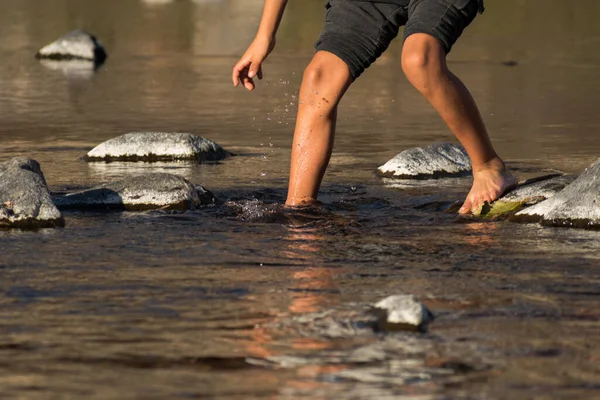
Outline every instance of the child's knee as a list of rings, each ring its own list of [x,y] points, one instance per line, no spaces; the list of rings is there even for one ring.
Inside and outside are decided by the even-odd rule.
[[[426,34],[416,34],[408,37],[404,44],[402,54],[402,68],[408,80],[421,91],[428,91],[433,80],[443,75],[446,69],[445,62],[445,53],[442,45],[438,40],[431,36]]]
[[[324,76],[326,72],[326,67],[323,62],[313,59],[305,69],[304,71],[302,83],[306,85],[315,86],[319,86],[324,80]]]

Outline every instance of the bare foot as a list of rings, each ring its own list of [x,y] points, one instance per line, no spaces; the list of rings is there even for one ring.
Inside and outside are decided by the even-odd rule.
[[[496,200],[505,193],[517,186],[517,180],[506,169],[504,162],[500,158],[496,158],[483,165],[473,167],[473,176],[474,178],[472,187],[464,203],[458,213],[465,214],[471,212],[481,205],[486,201],[490,203]]]

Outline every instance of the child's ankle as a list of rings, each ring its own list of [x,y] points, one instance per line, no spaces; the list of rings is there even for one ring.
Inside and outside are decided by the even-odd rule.
[[[311,197],[288,197],[285,204],[286,207],[302,207],[311,206],[317,204],[318,202],[317,200]]]
[[[472,164],[472,169],[474,173],[475,173],[487,170],[506,171],[506,166],[503,160],[498,156],[496,156],[485,162],[477,164]]]

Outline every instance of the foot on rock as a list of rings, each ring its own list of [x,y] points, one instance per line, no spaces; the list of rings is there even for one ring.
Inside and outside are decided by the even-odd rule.
[[[507,192],[513,189],[517,186],[517,179],[508,172],[502,160],[498,158],[480,166],[473,166],[473,176],[474,178],[472,187],[464,203],[458,213],[466,214],[471,212],[479,207],[485,202],[491,203]]]

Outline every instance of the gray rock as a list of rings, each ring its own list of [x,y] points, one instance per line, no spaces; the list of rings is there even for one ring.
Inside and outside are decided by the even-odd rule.
[[[99,145],[86,154],[85,161],[176,161],[180,160],[215,161],[225,158],[231,154],[227,152],[216,143],[208,139],[186,133],[142,132],[133,132],[109,140]]]
[[[61,214],[52,202],[43,173],[37,161],[23,157],[18,157],[0,164],[0,228],[36,228],[64,226],[64,220]]]
[[[536,205],[519,212],[512,219],[519,222],[540,222],[545,225],[596,229],[600,228],[600,158],[582,173],[579,177],[554,196]]]
[[[471,165],[470,160],[465,150],[460,146],[448,143],[438,143],[422,148],[414,148],[403,151],[377,169],[382,176],[405,179],[426,179],[446,177],[466,175],[471,171]]]
[[[203,205],[212,204],[215,200],[214,196],[208,191],[201,187],[197,187],[182,177],[163,173],[155,173],[129,177],[119,181],[83,191],[55,197],[54,202],[60,209],[109,209],[138,211],[155,209],[174,210],[190,210]],[[198,197],[200,192],[203,197]]]
[[[552,197],[561,191],[576,179],[576,175],[548,175],[545,176],[533,178],[522,183],[515,189],[499,199],[498,201],[511,202],[519,202],[528,201],[530,205],[532,205]]]
[[[99,64],[103,62],[107,56],[103,47],[93,35],[81,30],[76,30],[70,32],[39,50],[35,57],[39,58],[43,58],[61,60],[79,59],[92,61]]]
[[[394,295],[386,298],[374,305],[374,310],[378,317],[378,326],[380,331],[388,331],[409,330],[426,331],[429,324],[434,318],[433,314],[421,303],[412,295]]]
[[[576,177],[572,175],[560,175],[554,174],[533,178],[519,184],[519,186],[499,199],[491,203],[486,202],[476,209],[470,214],[460,216],[464,220],[474,219],[497,220],[505,220],[511,218],[522,210],[532,206],[552,197],[561,191],[569,184],[574,181]],[[452,204],[446,211],[451,212],[457,212],[463,201],[459,201]]]

